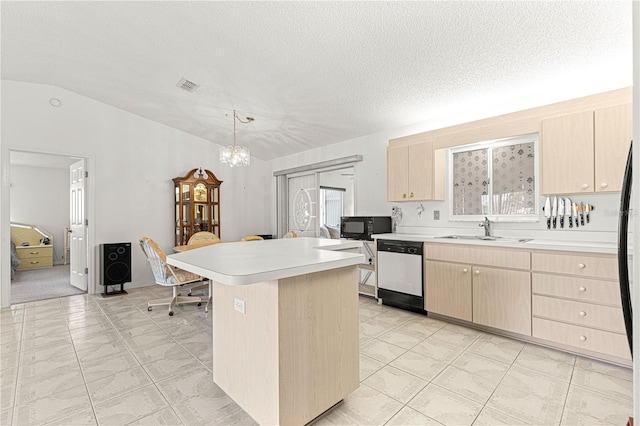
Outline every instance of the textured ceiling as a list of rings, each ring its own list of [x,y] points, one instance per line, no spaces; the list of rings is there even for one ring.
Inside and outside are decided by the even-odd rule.
[[[252,115],[257,121],[238,127],[238,144],[250,147],[254,156],[266,160],[381,131],[428,120],[456,122],[456,113],[475,109],[477,115],[510,102],[535,103],[540,93],[552,93],[560,97],[576,93],[588,82],[591,89],[607,90],[632,85],[631,2],[488,1],[426,2],[110,2],[1,2],[1,75],[4,79],[55,85],[223,145],[232,141],[232,120],[224,115],[236,108],[241,116]],[[183,77],[202,86],[193,93],[184,92],[175,85]]]

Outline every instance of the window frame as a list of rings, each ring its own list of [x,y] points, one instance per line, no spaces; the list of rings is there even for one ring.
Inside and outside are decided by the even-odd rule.
[[[539,132],[534,132],[526,134],[463,145],[450,148],[447,151],[447,195],[449,199],[448,205],[449,209],[449,221],[456,222],[474,222],[483,220],[486,217],[495,222],[512,223],[539,222],[540,197],[539,176],[540,172],[539,163],[539,147],[540,143]],[[534,213],[525,215],[495,214],[492,212],[480,215],[454,215],[454,189],[453,185],[454,173],[454,164],[453,160],[454,154],[470,151],[485,149],[489,149],[487,166],[489,179],[488,192],[488,196],[491,201],[493,194],[493,173],[492,148],[499,148],[512,145],[518,145],[533,142],[534,156],[534,186],[535,190],[534,199]],[[493,205],[490,201],[489,208]]]

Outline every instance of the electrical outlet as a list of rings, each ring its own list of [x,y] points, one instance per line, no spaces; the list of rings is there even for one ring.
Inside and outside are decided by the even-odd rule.
[[[245,314],[245,301],[235,298],[234,299],[234,309],[239,312],[243,314]]]
[[[438,210],[434,210],[433,215],[433,219],[436,220],[440,220],[440,211]]]

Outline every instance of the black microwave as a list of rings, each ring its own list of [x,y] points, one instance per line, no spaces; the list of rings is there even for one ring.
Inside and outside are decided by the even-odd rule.
[[[372,240],[372,235],[377,234],[392,233],[392,220],[390,216],[341,216],[341,223],[340,234],[341,238],[345,238],[363,240]]]

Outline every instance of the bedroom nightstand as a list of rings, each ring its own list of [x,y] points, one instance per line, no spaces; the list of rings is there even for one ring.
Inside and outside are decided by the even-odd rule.
[[[53,248],[52,243],[48,245],[24,246],[16,246],[16,254],[22,263],[18,266],[17,270],[22,270],[42,268],[53,266]]]

